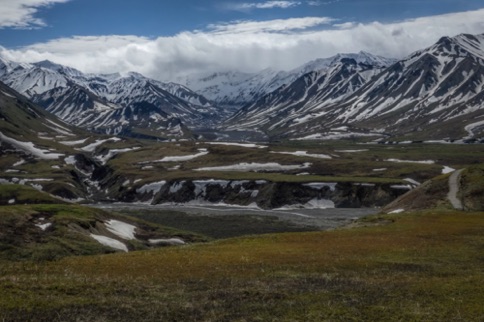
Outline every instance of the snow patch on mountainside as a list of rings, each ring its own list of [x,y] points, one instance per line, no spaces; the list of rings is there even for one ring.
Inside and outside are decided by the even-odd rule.
[[[53,153],[49,150],[44,150],[36,147],[33,142],[23,142],[6,136],[0,131],[0,140],[10,144],[17,149],[40,159],[50,160],[54,160],[60,157],[65,155],[58,153]]]
[[[301,165],[282,165],[278,163],[270,162],[268,163],[242,163],[231,165],[226,166],[206,167],[195,169],[195,171],[234,171],[247,172],[252,171],[256,172],[261,171],[283,171],[301,169],[309,168],[311,165],[311,163],[305,163]]]

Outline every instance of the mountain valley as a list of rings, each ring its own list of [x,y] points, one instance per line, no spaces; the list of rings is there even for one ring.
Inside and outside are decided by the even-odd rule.
[[[49,61],[22,64],[0,56],[0,319],[7,321],[327,321],[339,320],[384,321],[482,321],[484,296],[482,262],[484,214],[484,35],[463,34],[443,39],[402,59],[385,58],[364,51],[317,59],[287,71],[267,69],[253,73],[231,70],[176,78],[173,82],[156,80],[137,73],[90,74]]]

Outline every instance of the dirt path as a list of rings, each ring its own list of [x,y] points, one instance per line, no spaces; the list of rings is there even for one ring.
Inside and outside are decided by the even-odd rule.
[[[460,175],[463,169],[459,169],[461,170],[454,171],[449,178],[449,188],[448,199],[451,203],[454,208],[460,210],[464,209],[461,201],[457,196],[459,189],[459,187]]]

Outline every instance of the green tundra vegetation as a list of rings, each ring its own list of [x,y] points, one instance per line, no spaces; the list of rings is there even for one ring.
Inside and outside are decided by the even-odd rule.
[[[159,180],[209,178],[233,180],[262,179],[277,182],[309,182],[320,181],[401,183],[407,177],[424,183],[380,214],[360,219],[349,226],[329,231],[317,231],[313,228],[290,227],[271,217],[260,219],[238,215],[231,224],[226,219],[202,218],[205,229],[196,230],[188,217],[180,213],[177,229],[156,224],[163,221],[148,212],[132,217],[68,203],[26,186],[0,184],[0,319],[7,321],[358,321],[484,321],[484,256],[484,215],[482,204],[484,192],[483,145],[406,144],[402,145],[365,144],[355,142],[280,142],[261,149],[188,142],[154,144],[143,141],[106,142],[94,151],[97,156],[110,150],[141,146],[138,150],[118,154],[107,162],[113,177],[123,175],[118,181],[141,179],[138,185]],[[117,251],[98,243],[87,235],[108,219],[115,219],[141,227],[147,236],[156,235],[181,238],[187,242],[184,246],[152,248],[139,239],[127,242],[130,253]],[[43,186],[61,184],[76,191],[81,187],[67,174],[76,169],[62,160],[26,161],[13,173],[4,173],[6,178],[53,178]],[[291,171],[273,173],[194,171],[200,167],[236,164],[242,162],[312,163],[307,176]],[[467,211],[453,210],[446,198],[449,174],[442,174],[442,167],[465,168],[461,175],[459,195]],[[202,148],[208,149],[209,154],[184,162],[152,163],[153,169],[143,171],[144,163],[168,156],[192,155]],[[297,152],[332,155],[332,159],[319,159],[271,152]],[[0,159],[3,170],[19,160],[13,154],[7,154]],[[44,231],[35,226],[39,218],[47,218],[53,225]],[[433,164],[389,162],[390,158],[402,160],[434,160]],[[80,152],[68,146],[62,151],[66,156]],[[217,235],[217,227],[235,225]],[[406,209],[403,213],[387,214],[391,209]]]
[[[481,321],[484,317],[484,273],[483,269],[484,225],[484,212],[427,211],[393,215],[379,215],[366,218],[352,228],[321,232],[287,233],[235,238],[200,244],[127,253],[63,258],[55,261],[1,261],[0,298],[0,315],[4,321],[42,320],[47,321],[130,321],[134,320],[157,321],[349,321]]]

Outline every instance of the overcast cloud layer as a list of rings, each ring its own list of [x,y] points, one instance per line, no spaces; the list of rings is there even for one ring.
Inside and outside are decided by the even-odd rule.
[[[161,37],[154,39],[132,36],[100,36],[64,38],[36,44],[20,49],[7,49],[0,47],[0,54],[13,61],[32,62],[47,59],[76,68],[85,72],[103,73],[137,71],[147,76],[162,80],[174,80],[178,76],[195,73],[231,70],[256,71],[269,67],[286,70],[296,67],[310,60],[327,57],[342,52],[357,52],[361,50],[388,57],[402,58],[414,51],[431,45],[444,35],[454,36],[460,33],[469,33],[476,34],[484,32],[484,9],[475,11],[419,18],[405,21],[384,24],[379,22],[364,24],[337,20],[330,17],[313,17],[266,21],[242,21],[208,26],[206,30],[180,33],[172,37]],[[0,0],[0,4],[7,1]]]

